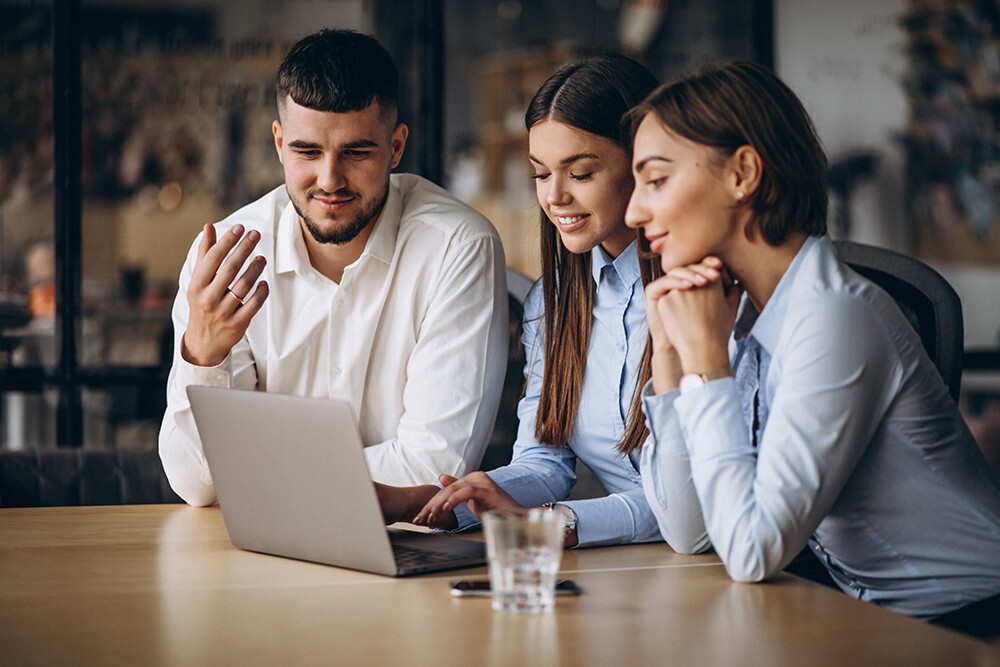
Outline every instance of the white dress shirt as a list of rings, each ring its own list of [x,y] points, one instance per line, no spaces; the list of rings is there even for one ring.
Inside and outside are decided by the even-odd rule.
[[[386,203],[360,258],[346,268],[339,286],[311,267],[297,216],[283,185],[215,225],[220,236],[237,222],[262,234],[255,252],[268,260],[263,276],[271,292],[243,338],[219,367],[198,367],[183,361],[178,348],[188,320],[187,290],[200,240],[194,242],[182,271],[173,311],[175,334],[174,364],[168,382],[168,405],[160,433],[160,456],[172,488],[191,505],[209,505],[217,499],[184,388],[192,384],[344,399],[353,406],[373,479],[396,486],[435,483],[437,474],[461,475],[477,466],[491,434],[505,372],[508,334],[505,264],[500,238],[488,220],[432,183],[414,175],[393,174]],[[295,432],[291,427],[287,442],[274,443],[294,456]]]
[[[734,580],[757,581],[778,573],[808,543],[841,588],[849,594],[915,616],[932,617],[1000,593],[1000,492],[990,479],[984,459],[914,329],[886,293],[838,262],[828,237],[812,237],[803,245],[759,317],[746,297],[729,347],[737,377],[714,380],[680,396],[676,390],[652,397],[647,387],[643,402],[653,436],[640,461],[644,481],[668,476],[673,484],[690,473],[702,508],[707,534]],[[697,526],[677,526],[658,511],[667,540],[672,532],[689,545],[708,545]],[[651,504],[657,512],[657,487],[650,484]],[[759,374],[744,367],[759,358]],[[754,393],[758,404],[754,420]]]

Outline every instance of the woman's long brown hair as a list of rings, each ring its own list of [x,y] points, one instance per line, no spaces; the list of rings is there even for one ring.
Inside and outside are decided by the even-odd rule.
[[[596,287],[592,277],[590,253],[574,254],[565,249],[553,224],[542,212],[540,242],[544,312],[544,371],[536,418],[535,437],[541,443],[562,447],[567,446],[576,425],[592,327]],[[530,103],[524,119],[527,129],[548,118],[614,141],[630,154],[630,133],[622,120],[627,111],[656,87],[655,77],[642,65],[624,56],[609,54],[576,61],[561,68],[544,83]],[[648,434],[642,413],[640,389],[650,377],[650,344],[647,338],[624,434],[618,445],[619,452],[626,455],[638,450]],[[647,254],[639,259],[644,283],[659,273],[658,261]]]

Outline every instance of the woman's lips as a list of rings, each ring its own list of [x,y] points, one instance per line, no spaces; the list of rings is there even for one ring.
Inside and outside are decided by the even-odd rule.
[[[582,215],[565,216],[555,215],[553,217],[557,226],[560,231],[569,232],[575,231],[584,226],[589,219],[589,214],[584,214]]]
[[[667,233],[652,237],[647,236],[647,240],[649,243],[650,250],[655,253],[659,254],[660,249],[665,242],[668,235]]]

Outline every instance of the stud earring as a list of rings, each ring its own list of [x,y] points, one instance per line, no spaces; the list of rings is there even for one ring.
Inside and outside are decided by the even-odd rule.
[[[744,192],[741,190],[736,192],[737,199],[738,199],[742,200],[744,196]]]

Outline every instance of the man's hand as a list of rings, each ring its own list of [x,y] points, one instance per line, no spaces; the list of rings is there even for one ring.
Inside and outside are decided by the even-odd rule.
[[[410,487],[402,487],[392,486],[375,482],[376,493],[381,507],[386,525],[402,521],[415,523],[414,518],[419,510],[439,491],[438,487],[431,485],[425,485]],[[448,525],[434,525],[430,527],[443,528],[448,528]],[[450,521],[454,524],[453,514]]]
[[[187,294],[190,313],[187,328],[182,338],[181,351],[183,358],[194,365],[209,367],[219,365],[245,334],[252,318],[261,308],[270,291],[264,281],[257,282],[265,266],[265,259],[260,256],[254,257],[244,271],[244,265],[260,239],[258,231],[251,231],[244,236],[244,226],[236,225],[217,241],[214,225],[208,224],[204,229]]]
[[[443,486],[423,507],[412,523],[437,527],[443,522],[455,521],[453,509],[464,502],[479,520],[486,511],[497,509],[517,509],[524,508],[482,471],[475,471],[460,479],[447,475],[441,475],[437,478]]]

